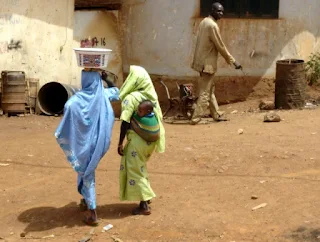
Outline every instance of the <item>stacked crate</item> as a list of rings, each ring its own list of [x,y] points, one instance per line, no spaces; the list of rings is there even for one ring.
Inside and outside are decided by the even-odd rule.
[[[37,111],[37,105],[36,103],[39,86],[39,80],[32,78],[26,78],[24,72],[18,71],[4,71],[1,73],[0,86],[0,109],[2,109],[4,113],[8,114],[31,113],[31,114]]]
[[[24,72],[16,71],[3,71],[1,74],[2,83],[1,87],[2,91],[1,105],[2,109],[4,112],[9,114],[14,113],[25,113],[25,97],[26,87],[25,74]]]

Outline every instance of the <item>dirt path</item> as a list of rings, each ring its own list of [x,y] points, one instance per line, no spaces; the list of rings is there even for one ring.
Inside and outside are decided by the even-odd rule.
[[[242,113],[252,107],[257,107],[255,101],[222,107],[229,112],[238,110],[237,114],[230,115],[231,122],[194,126],[182,125],[166,125],[167,137],[167,152],[161,155],[155,154],[149,165],[151,183],[158,196],[152,204],[153,214],[147,217],[134,217],[129,214],[135,203],[120,203],[118,197],[118,180],[119,158],[116,152],[116,145],[119,133],[119,121],[114,126],[113,143],[109,152],[100,163],[97,173],[98,213],[101,219],[100,224],[94,231],[93,241],[112,241],[112,234],[124,241],[220,241],[232,242],[296,241],[313,242],[320,241],[320,141],[319,137],[320,109],[311,110],[279,112],[284,121],[277,123],[263,124],[263,113]],[[28,241],[77,241],[87,236],[92,229],[81,223],[83,214],[78,211],[77,204],[80,198],[76,190],[76,174],[68,165],[62,152],[54,140],[53,133],[60,119],[52,117],[33,116],[29,117],[0,118],[0,163],[10,165],[0,167],[1,174],[0,179],[0,236],[8,241],[22,241],[19,234],[24,232]],[[108,232],[102,233],[102,226],[112,223],[115,227]],[[254,211],[250,210],[261,203],[267,203],[266,207]],[[244,130],[242,136],[237,133],[240,128]],[[55,238],[41,239],[53,234]],[[253,195],[258,196],[256,200],[250,199]]]

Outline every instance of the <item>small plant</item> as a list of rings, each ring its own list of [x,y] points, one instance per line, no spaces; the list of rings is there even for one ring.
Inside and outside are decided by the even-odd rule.
[[[320,84],[318,83],[320,80],[320,52],[315,53],[311,54],[310,59],[307,63],[306,61],[306,66],[307,80],[309,85],[311,86],[315,84]]]

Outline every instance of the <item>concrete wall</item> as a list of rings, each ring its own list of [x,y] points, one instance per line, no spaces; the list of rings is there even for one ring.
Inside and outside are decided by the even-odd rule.
[[[52,81],[57,81],[65,83],[71,83],[72,78],[71,74],[72,62],[73,22],[74,8],[74,0],[0,0],[0,70],[12,70],[25,71],[27,77],[40,79],[40,85]]]
[[[123,83],[122,62],[122,52],[118,22],[118,11],[75,11],[74,32],[74,41],[73,45],[76,49],[81,47],[81,41],[83,41],[91,39],[90,43],[91,43],[90,47],[97,48],[107,48],[112,50],[108,65],[106,69],[107,70],[117,75],[119,83]],[[73,74],[72,83],[77,86],[80,86],[81,82],[81,71],[83,68],[78,67],[75,53],[73,56]],[[97,41],[94,41],[92,46],[92,41],[95,37]]]
[[[198,75],[190,67],[195,39],[195,35],[199,22],[203,19],[199,16],[200,0],[184,0],[182,5],[182,0],[161,0],[161,4],[156,0],[127,0],[124,5],[122,13],[124,29],[124,70],[127,71],[130,64],[136,64],[144,66],[152,74],[178,77]],[[220,21],[222,35],[229,50],[242,65],[250,76],[263,76],[270,77],[275,75],[275,62],[282,58],[298,58],[307,59],[311,52],[319,50],[320,42],[320,7],[319,0],[310,0],[306,1],[296,0],[280,0],[280,18],[275,20],[267,19],[224,19]],[[228,67],[223,60],[220,60],[218,76],[236,76],[241,74]]]
[[[175,84],[172,80],[196,82],[198,74],[190,68],[198,23],[203,19],[199,16],[200,10],[200,0],[125,0],[120,11],[120,26],[121,32],[117,39],[115,15],[107,17],[112,21],[97,24],[96,29],[100,28],[112,34],[108,36],[111,48],[117,50],[110,68],[121,76],[122,61],[124,73],[128,71],[130,64],[134,64],[144,66],[156,81],[161,78],[167,78],[167,83],[171,85],[170,89],[175,89]],[[280,18],[275,20],[265,19],[224,19],[220,21],[221,32],[227,46],[236,59],[242,64],[249,76],[243,77],[242,73],[227,66],[222,58],[219,62],[219,70],[217,74],[217,97],[220,102],[236,101],[245,99],[259,83],[261,79],[273,77],[275,73],[275,64],[278,59],[287,58],[298,58],[307,59],[311,52],[319,51],[320,45],[320,7],[319,0],[280,0]],[[78,25],[74,25],[74,0],[0,0],[0,62],[1,70],[24,70],[29,78],[40,78],[40,85],[53,81],[58,81],[63,83],[79,85],[79,77],[72,48],[79,45],[80,39],[92,30],[82,30]],[[156,84],[158,90],[163,91],[160,86]],[[122,51],[122,60],[120,55]]]

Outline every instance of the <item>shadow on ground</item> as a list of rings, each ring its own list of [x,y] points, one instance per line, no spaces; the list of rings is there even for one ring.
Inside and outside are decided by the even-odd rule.
[[[308,228],[304,226],[301,226],[295,230],[289,235],[287,237],[291,238],[294,241],[296,241],[301,242],[299,241],[308,242],[316,242],[320,241],[320,227],[318,228]]]
[[[29,209],[23,212],[18,216],[18,220],[28,225],[24,230],[25,233],[45,231],[61,227],[69,228],[87,226],[82,221],[84,217],[85,213],[80,211],[78,205],[74,202],[71,203],[59,208],[53,207],[38,207]],[[127,204],[123,203],[121,204],[111,204],[99,206],[97,207],[98,215],[100,219],[106,219],[110,220],[121,219],[128,216],[131,216],[131,211],[138,205],[134,204]]]

